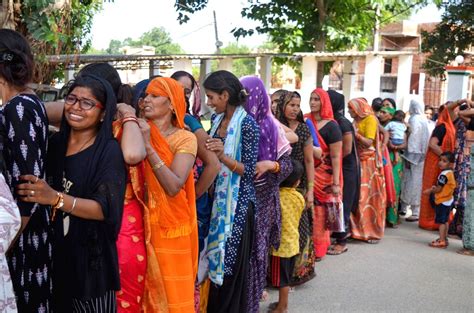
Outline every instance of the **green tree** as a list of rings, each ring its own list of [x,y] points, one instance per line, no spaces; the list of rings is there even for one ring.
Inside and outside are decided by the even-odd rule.
[[[254,58],[242,58],[238,59],[234,59],[232,65],[232,72],[238,77],[255,74],[256,66]],[[221,49],[221,54],[246,54],[251,53],[251,49],[249,47],[242,45],[237,44],[239,43],[232,43]],[[212,63],[211,67],[212,71],[217,69],[217,61]]]
[[[121,54],[120,49],[122,47],[122,43],[120,40],[116,40],[114,39],[109,42],[109,46],[106,50],[106,53],[112,55]]]
[[[109,54],[121,54],[123,53],[120,49],[126,46],[137,47],[147,46],[151,46],[155,48],[155,54],[180,54],[185,53],[178,43],[173,43],[172,39],[169,33],[162,27],[155,27],[149,31],[142,34],[139,39],[126,38],[122,41],[114,39],[110,41],[109,46],[105,51]]]
[[[373,42],[373,34],[376,24],[381,25],[408,16],[415,8],[425,4],[430,0],[420,0],[416,1],[408,0],[348,0],[344,1],[334,0],[289,0],[255,1],[249,0],[247,6],[242,9],[242,16],[251,20],[257,21],[261,24],[254,28],[238,27],[231,31],[237,38],[251,35],[255,33],[268,34],[272,42],[276,44],[280,52],[288,53],[314,51],[332,51],[356,48],[361,50],[366,48]],[[178,0],[175,5],[178,12],[180,22],[187,22],[190,14],[206,5],[207,1],[203,0]],[[318,75],[321,79],[323,75]]]
[[[71,54],[84,53],[89,49],[91,39],[89,35],[91,30],[93,16],[102,8],[102,0],[73,0],[67,1],[45,0],[38,1],[34,0],[7,1],[3,0],[0,9],[0,18],[4,18],[1,22],[22,33],[30,42],[35,58],[35,68],[34,81],[38,83],[52,83],[58,78],[62,77],[63,73],[64,65],[55,64],[46,59],[46,55]],[[4,15],[7,8],[6,2],[14,2],[12,15]]]
[[[425,62],[423,66],[431,75],[439,76],[444,74],[444,67],[458,55],[463,55],[463,52],[467,50],[474,45],[474,2],[463,0],[452,0],[443,3],[440,7],[444,9],[441,22],[436,27],[433,32],[423,32],[423,52],[430,53],[430,57]]]

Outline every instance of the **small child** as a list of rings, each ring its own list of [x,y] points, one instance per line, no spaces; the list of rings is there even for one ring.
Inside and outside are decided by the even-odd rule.
[[[440,156],[438,163],[441,172],[438,177],[436,186],[432,186],[431,188],[424,191],[424,194],[430,194],[430,202],[435,212],[435,223],[439,224],[439,238],[431,242],[429,246],[436,248],[446,248],[448,245],[447,235],[448,229],[448,220],[454,201],[453,194],[456,187],[456,183],[452,167],[455,160],[454,154],[450,152],[443,152]]]
[[[304,171],[302,164],[298,161],[292,160],[293,169],[291,174],[280,185],[280,196],[282,223],[281,240],[278,250],[272,248],[271,255],[271,281],[273,286],[279,288],[279,301],[270,305],[270,309],[275,313],[287,312],[289,291],[295,263],[296,257],[299,253],[299,233],[298,229],[301,216],[305,206],[305,201],[302,195],[295,189],[299,184]]]
[[[390,141],[393,146],[397,147],[403,145],[405,142],[405,134],[407,130],[407,126],[404,122],[405,114],[402,110],[398,110],[394,112],[392,120],[383,128],[390,132]],[[392,150],[394,154],[394,164],[398,164],[400,156],[399,155],[398,149],[394,149],[396,150]]]

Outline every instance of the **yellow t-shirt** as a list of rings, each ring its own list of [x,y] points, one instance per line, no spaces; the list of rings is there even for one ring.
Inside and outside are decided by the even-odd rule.
[[[456,187],[456,183],[453,171],[449,169],[441,172],[438,177],[437,185],[442,187],[440,192],[434,194],[436,204],[443,204],[448,206],[452,204],[454,199],[453,198],[453,194]]]
[[[279,250],[272,249],[272,255],[282,257],[288,258],[299,254],[299,231],[298,231],[300,219],[305,206],[305,201],[302,195],[294,188],[281,187],[280,190],[280,197],[281,211],[282,225],[280,245]]]
[[[376,117],[372,115],[369,115],[369,116],[365,118],[361,121],[357,125],[359,133],[366,138],[374,140],[376,136],[377,132],[378,122]]]

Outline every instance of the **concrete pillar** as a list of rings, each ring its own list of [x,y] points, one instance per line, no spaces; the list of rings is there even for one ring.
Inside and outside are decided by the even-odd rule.
[[[470,75],[474,74],[474,67],[466,66],[447,66],[446,70],[448,74],[447,97],[446,101],[453,101],[466,98],[472,98],[472,94],[470,93],[469,86]]]
[[[151,60],[149,62],[149,75],[150,77],[158,75],[162,75],[161,74],[159,66],[159,61]]]
[[[271,74],[272,64],[272,57],[270,56],[262,56],[264,57],[257,58],[258,62],[258,75],[263,82],[268,93],[271,87],[271,80],[272,72]]]
[[[224,57],[224,58],[219,60],[218,63],[218,69],[220,70],[224,70],[232,72],[233,58],[229,57]]]
[[[367,55],[366,60],[364,75],[364,90],[363,94],[369,103],[375,98],[380,96],[380,88],[381,76],[383,67],[383,59],[381,56]]]
[[[318,63],[315,57],[305,56],[302,60],[302,77],[300,93],[302,98],[301,101],[301,109],[304,114],[310,112],[309,103],[310,95],[312,91],[316,88],[317,80]]]
[[[400,109],[400,104],[403,103],[403,99],[408,97],[412,91],[410,90],[411,80],[412,67],[413,59],[413,55],[402,55],[398,57],[397,83],[396,94],[396,102]]]
[[[343,65],[343,94],[345,97],[346,104],[350,99],[352,99],[356,97],[355,93],[356,81],[356,76],[358,69],[358,61],[356,60],[344,60]]]
[[[74,77],[75,72],[74,68],[72,68],[66,67],[64,71],[64,82],[66,83],[75,78]]]
[[[210,119],[210,113],[212,112],[210,108],[207,106],[206,99],[205,91],[203,85],[204,82],[206,78],[211,71],[211,60],[209,59],[202,59],[201,61],[200,70],[199,83],[201,87],[201,110],[200,115],[202,115],[206,118]]]
[[[192,60],[190,59],[179,59],[173,61],[173,72],[180,71],[185,71],[191,74],[192,74]]]

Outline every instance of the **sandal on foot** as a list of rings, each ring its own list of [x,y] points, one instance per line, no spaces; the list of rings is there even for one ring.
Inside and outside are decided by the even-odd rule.
[[[337,249],[335,245],[332,249],[328,249],[327,254],[330,255],[339,255],[344,253],[348,251],[348,248],[345,246],[344,245],[341,249]]]
[[[419,218],[415,216],[411,216],[407,218],[406,217],[405,221],[410,222],[415,222],[419,220]]]
[[[279,302],[273,302],[269,304],[268,309],[270,311],[271,311],[275,310],[278,305]]]
[[[381,241],[377,239],[370,239],[366,241],[368,242],[366,243],[371,244],[377,244]]]
[[[440,238],[438,238],[434,240],[430,243],[434,243],[433,244],[441,241]],[[449,245],[449,241],[447,237],[445,241],[445,242],[448,247]]]
[[[440,241],[434,241],[429,244],[430,247],[443,249],[447,248],[448,245],[446,241],[438,240]]]
[[[473,250],[469,250],[467,249],[463,248],[461,249],[457,251],[455,251],[459,254],[467,256],[474,256],[474,252]]]

